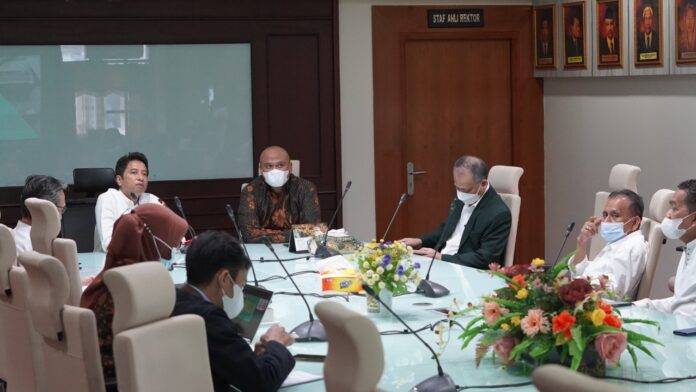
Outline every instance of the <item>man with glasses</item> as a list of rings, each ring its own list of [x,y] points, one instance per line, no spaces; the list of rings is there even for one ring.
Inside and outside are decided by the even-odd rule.
[[[260,242],[261,238],[267,237],[273,242],[279,243],[288,241],[292,224],[318,224],[321,218],[320,209],[316,186],[308,180],[302,179],[291,174],[292,165],[288,151],[275,145],[265,149],[261,154],[259,160],[258,172],[259,176],[250,182],[241,192],[239,210],[240,228],[245,242]]]
[[[29,211],[25,205],[25,200],[32,198],[36,198],[51,201],[62,215],[66,210],[65,186],[60,181],[53,177],[44,175],[31,175],[26,178],[24,186],[21,192],[21,217],[13,231],[15,241],[18,254],[23,251],[29,251],[33,250],[30,235],[32,219]]]
[[[601,217],[595,216],[585,222],[577,239],[577,249],[569,264],[574,276],[583,276],[588,277],[597,283],[606,282],[607,287],[613,294],[621,299],[634,299],[646,265],[647,245],[640,229],[644,207],[643,199],[632,190],[624,189],[610,193]],[[592,261],[587,259],[587,245],[590,239],[598,233],[606,241],[606,245]]]

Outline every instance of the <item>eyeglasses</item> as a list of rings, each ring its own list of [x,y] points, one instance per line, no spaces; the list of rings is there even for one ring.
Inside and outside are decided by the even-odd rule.
[[[265,171],[270,171],[274,169],[282,170],[286,170],[288,168],[289,164],[290,163],[284,162],[278,162],[276,163],[263,163],[260,165],[262,170]]]

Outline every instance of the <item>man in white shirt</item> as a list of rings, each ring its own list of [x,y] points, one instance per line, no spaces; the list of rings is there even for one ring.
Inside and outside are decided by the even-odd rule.
[[[487,181],[488,167],[484,161],[479,158],[471,156],[463,156],[454,163],[453,178],[457,196],[450,206],[448,217],[436,230],[419,238],[405,238],[400,241],[415,248],[414,253],[458,264],[480,269],[487,269],[489,264],[494,262],[502,263],[511,225],[511,214],[509,208]]]
[[[134,208],[136,205],[148,203],[158,203],[163,204],[159,198],[154,195],[145,192],[148,185],[148,160],[144,154],[137,152],[132,152],[123,156],[117,161],[115,169],[115,179],[119,189],[109,189],[98,197],[95,209],[96,220],[95,235],[95,251],[106,252],[111,239],[114,223],[120,216]]]
[[[575,255],[570,262],[571,271],[574,277],[586,276],[596,283],[605,275],[608,280],[608,290],[621,299],[627,297],[631,299],[635,298],[638,286],[643,275],[646,264],[647,244],[640,230],[640,226],[644,209],[643,199],[633,191],[626,189],[610,193],[603,210],[602,217],[591,217],[583,226],[577,240],[577,247]],[[598,232],[607,244],[592,261],[587,259],[587,245],[591,237],[595,236]]]
[[[696,179],[690,179],[679,184],[677,190],[670,201],[670,207],[662,223],[661,229],[667,238],[674,239],[679,239],[686,245],[678,266],[674,286],[674,296],[662,299],[645,299],[635,302],[636,306],[646,307],[665,312],[685,315],[691,317],[696,316]]]
[[[29,211],[23,202],[29,198],[36,198],[50,201],[55,204],[58,210],[62,215],[66,209],[65,185],[55,178],[44,175],[31,175],[26,178],[24,186],[21,192],[21,217],[13,231],[17,252],[29,251],[33,250],[30,235],[32,218]]]

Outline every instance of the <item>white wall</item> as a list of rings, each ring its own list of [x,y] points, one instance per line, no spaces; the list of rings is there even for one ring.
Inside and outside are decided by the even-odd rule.
[[[682,77],[669,77],[651,77],[546,79],[544,86],[544,105],[546,212],[546,257],[554,257],[561,243],[563,229],[571,219],[580,225],[593,213],[594,193],[600,190],[606,190],[610,168],[617,163],[628,163],[641,167],[642,171],[638,179],[638,191],[643,197],[647,207],[653,193],[660,188],[674,189],[679,181],[696,176],[696,76]],[[676,242],[669,242],[662,250],[662,264],[657,267],[653,296],[667,296],[666,279],[675,272],[679,254],[675,252]],[[577,229],[569,240],[566,251],[574,249],[574,238],[577,234]]]
[[[352,233],[363,239],[372,239],[375,235],[375,203],[374,132],[380,130],[374,130],[373,101],[371,7],[375,5],[415,5],[480,4],[484,5],[503,4],[531,4],[530,0],[493,1],[489,0],[469,1],[421,1],[399,0],[339,0],[340,97],[341,123],[342,177],[344,184],[349,180],[353,181],[351,193],[344,202],[344,226]]]

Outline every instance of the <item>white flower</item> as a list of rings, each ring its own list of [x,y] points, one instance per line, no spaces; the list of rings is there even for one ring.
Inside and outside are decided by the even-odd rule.
[[[367,269],[371,267],[370,266],[369,262],[365,261],[363,264],[363,268]]]
[[[405,275],[401,277],[401,281],[403,282],[407,282],[407,278]]]
[[[386,268],[387,270],[388,271],[393,269],[393,265],[392,264],[388,264]]]
[[[374,275],[372,279],[373,279],[374,282],[376,282],[380,281],[380,275]]]
[[[368,270],[365,274],[366,277],[369,278],[373,276],[374,272],[372,270]]]
[[[380,289],[384,289],[386,285],[385,282],[382,281],[381,283],[380,281],[378,285]]]
[[[376,272],[379,276],[380,275],[384,273],[384,268],[380,266],[380,267],[377,268]]]
[[[394,281],[397,282],[399,281],[399,276],[395,274],[393,278]]]

